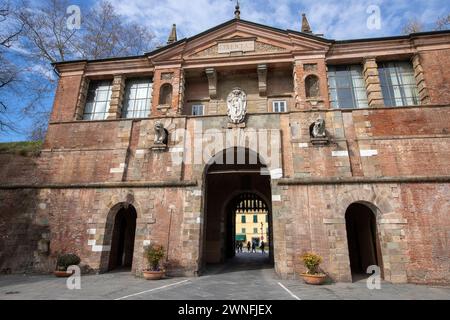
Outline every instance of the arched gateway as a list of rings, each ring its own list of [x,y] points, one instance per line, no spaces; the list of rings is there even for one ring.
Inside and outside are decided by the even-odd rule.
[[[266,262],[273,265],[273,251],[271,195],[271,180],[264,162],[255,151],[244,148],[230,148],[219,153],[210,161],[205,170],[204,177],[205,188],[204,209],[205,228],[202,244],[202,270],[206,265],[223,263],[235,256],[236,241],[249,242],[257,242],[257,246],[263,241],[269,245]],[[248,221],[253,224],[251,231],[257,228],[255,235],[237,239],[237,234],[245,235],[235,229],[237,219],[241,219],[244,214],[248,214],[256,220]],[[257,221],[258,217],[261,217],[261,212],[265,218],[258,219],[263,221]],[[261,223],[267,227],[259,227]]]

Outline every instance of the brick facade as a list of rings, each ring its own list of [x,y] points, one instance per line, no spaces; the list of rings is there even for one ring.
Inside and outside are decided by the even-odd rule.
[[[418,283],[449,284],[450,278],[450,259],[448,255],[450,151],[449,136],[450,111],[449,80],[444,70],[450,69],[450,34],[444,32],[397,38],[339,43],[297,33],[279,31],[247,22],[234,20],[222,27],[137,58],[57,64],[60,78],[48,132],[41,155],[36,158],[0,154],[0,209],[3,214],[0,221],[0,270],[47,272],[52,270],[57,255],[62,252],[74,252],[80,255],[85,271],[107,272],[115,214],[123,207],[133,207],[137,212],[135,242],[132,269],[138,275],[145,268],[144,247],[152,242],[162,244],[167,250],[167,270],[172,275],[199,275],[208,256],[220,259],[214,245],[205,248],[205,242],[215,231],[209,226],[224,223],[220,216],[211,216],[210,211],[221,212],[232,194],[249,188],[262,196],[271,208],[274,264],[277,273],[286,278],[297,277],[303,270],[299,257],[304,251],[313,251],[325,257],[323,268],[336,281],[352,281],[346,226],[346,210],[354,203],[365,204],[375,215],[382,272],[385,280],[397,283],[413,282]],[[237,175],[227,180],[209,180],[207,173],[212,158],[228,147],[251,147],[250,142],[254,132],[273,137],[265,147],[276,163],[267,166],[271,173],[267,188],[255,177],[249,183]],[[331,109],[328,89],[327,64],[361,63],[370,107],[362,109]],[[385,107],[377,73],[377,61],[391,60],[411,61],[421,101],[419,106]],[[140,75],[153,77],[152,113],[146,119],[120,119],[126,79]],[[103,121],[81,121],[90,79],[114,79],[108,119]],[[248,112],[245,127],[228,127],[226,95],[236,86],[247,92]],[[227,55],[218,52],[216,40],[256,38],[256,52]],[[312,144],[310,126],[319,117],[325,120],[329,143],[321,146]],[[155,124],[159,120],[170,135],[165,150],[154,150]],[[306,97],[305,80],[310,74],[319,78],[319,96]],[[233,143],[224,141],[201,158],[187,147],[192,143],[207,151],[212,140],[225,137]],[[161,104],[160,94],[167,83],[173,88],[170,104]],[[273,113],[272,102],[286,100],[287,112]],[[192,104],[205,105],[205,116],[190,116]],[[48,253],[40,250],[45,243],[50,244]],[[225,192],[215,192],[225,185],[230,189]],[[176,162],[183,157],[194,161]],[[405,42],[417,45],[405,48]]]

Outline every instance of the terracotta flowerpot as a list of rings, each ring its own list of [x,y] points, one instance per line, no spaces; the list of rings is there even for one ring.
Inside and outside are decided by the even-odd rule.
[[[310,274],[301,274],[302,277],[305,282],[305,283],[313,285],[320,285],[324,284],[327,278],[327,275],[323,274],[312,275]]]
[[[61,271],[56,270],[55,272],[54,270],[54,275],[59,278],[67,278],[73,275],[73,272]]]
[[[165,274],[165,272],[163,271],[143,271],[143,275],[144,279],[149,280],[158,280],[162,279]]]

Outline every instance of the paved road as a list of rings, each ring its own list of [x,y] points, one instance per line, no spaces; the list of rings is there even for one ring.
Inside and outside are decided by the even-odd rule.
[[[386,300],[393,299],[450,299],[450,287],[439,287],[408,285],[394,285],[383,282],[381,290],[368,290],[364,281],[356,283],[341,283],[322,286],[308,286],[297,280],[280,280],[269,265],[265,264],[265,260],[262,254],[244,254],[240,255],[231,263],[217,267],[210,268],[204,276],[196,278],[174,278],[157,281],[145,281],[126,272],[122,272],[99,275],[83,276],[81,281],[81,290],[68,290],[66,286],[66,279],[59,279],[52,276],[42,276],[18,275],[0,276],[0,300],[15,299],[51,300],[58,299],[100,299],[104,300],[119,299],[123,300],[142,299],[159,300],[163,299],[186,300],[194,299],[207,300],[215,299],[244,300],[263,300],[270,299],[293,300],[297,299],[306,300],[324,299],[328,300],[343,299],[361,299],[365,300],[376,299]]]

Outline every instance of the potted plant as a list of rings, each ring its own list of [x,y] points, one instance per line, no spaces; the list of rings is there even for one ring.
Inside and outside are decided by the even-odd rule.
[[[154,245],[152,244],[146,248],[145,252],[147,260],[149,265],[149,269],[143,271],[143,275],[146,280],[159,280],[164,276],[165,272],[161,267],[160,262],[165,256],[164,247],[160,245]]]
[[[81,260],[77,255],[73,254],[64,254],[59,256],[58,257],[57,262],[56,269],[54,273],[56,277],[69,277],[74,273],[68,272],[67,273],[67,269],[71,266],[74,266],[79,264]]]
[[[303,261],[304,265],[307,269],[306,273],[301,274],[302,277],[307,284],[320,285],[324,283],[327,277],[328,276],[320,271],[319,266],[322,262],[322,257],[313,253],[306,253],[301,256],[301,260]]]

